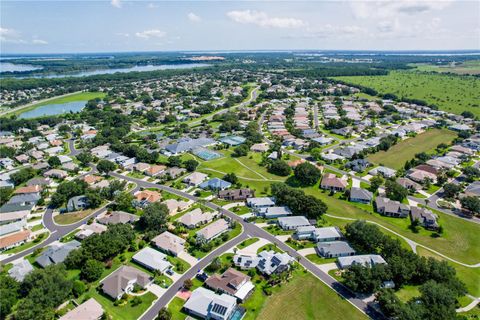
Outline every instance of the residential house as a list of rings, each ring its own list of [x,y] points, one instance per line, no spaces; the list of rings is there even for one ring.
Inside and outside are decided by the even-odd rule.
[[[212,221],[216,215],[215,213],[209,212],[202,212],[202,209],[198,208],[195,209],[181,216],[181,217],[177,220],[188,228],[192,229],[197,227],[203,224],[206,224]]]
[[[259,258],[257,266],[258,271],[268,276],[281,273],[289,269],[290,265],[293,263],[294,259],[286,253],[278,253],[272,250],[270,251],[263,251],[258,254],[258,258]]]
[[[219,219],[196,232],[197,237],[199,237],[203,238],[207,241],[209,241],[215,238],[228,231],[229,229],[229,223],[224,219]]]
[[[106,231],[107,229],[108,228],[104,225],[94,222],[90,224],[85,224],[80,227],[80,231],[75,234],[75,238],[80,239],[78,240],[83,240],[95,234],[100,234]]]
[[[373,193],[367,190],[360,188],[356,187],[352,187],[350,191],[350,201],[353,202],[362,203],[366,204],[370,203],[373,198]]]
[[[310,226],[310,222],[303,216],[291,216],[289,217],[282,217],[278,218],[278,223],[280,227],[284,230],[294,230],[300,227]]]
[[[407,177],[416,182],[420,183],[424,183],[428,180],[430,180],[430,182],[434,183],[437,181],[437,177],[435,174],[426,171],[413,169],[407,175]]]
[[[150,165],[150,167],[146,170],[143,172],[147,175],[153,177],[155,177],[164,172],[166,168],[166,166],[162,165]]]
[[[107,213],[106,215],[101,218],[98,219],[98,222],[105,225],[124,224],[130,223],[131,224],[139,220],[139,216],[122,211],[115,211],[113,212]]]
[[[266,219],[270,219],[284,217],[292,215],[292,213],[288,207],[282,206],[274,206],[272,207],[267,207],[258,209],[258,214],[261,216],[265,217]]]
[[[167,259],[166,255],[154,249],[149,247],[145,247],[133,256],[132,259],[133,261],[150,270],[154,271],[156,270],[164,273],[172,268],[171,263]]]
[[[185,183],[190,186],[198,186],[208,178],[208,175],[200,172],[193,172],[182,180]]]
[[[371,254],[368,254],[364,255],[358,255],[350,256],[338,257],[338,264],[341,269],[345,269],[350,267],[355,264],[359,264],[368,267],[372,267],[373,265],[380,264],[386,264],[386,261],[379,255]]]
[[[326,242],[330,241],[341,240],[343,236],[338,227],[327,227],[317,228],[313,226],[303,226],[297,228],[294,237],[299,240],[304,240],[308,239],[317,242]]]
[[[345,191],[346,187],[348,186],[348,182],[347,181],[337,177],[335,174],[331,173],[326,173],[322,178],[320,185],[320,188],[327,190],[333,191],[337,191],[341,192]]]
[[[369,174],[372,175],[379,175],[379,174],[385,177],[386,178],[391,178],[395,176],[396,172],[394,169],[386,168],[388,167],[379,166],[369,171]]]
[[[250,282],[251,278],[243,273],[232,268],[228,268],[222,275],[215,274],[209,277],[205,282],[205,286],[217,292],[225,293],[235,297],[241,302],[248,298],[253,291],[255,287],[251,281]]]
[[[364,159],[356,159],[351,161],[350,161],[345,164],[345,167],[350,169],[356,172],[362,172],[368,168],[371,164],[368,160]]]
[[[174,215],[178,213],[179,212],[186,210],[189,207],[190,203],[182,200],[170,199],[168,199],[163,202],[162,203],[166,205],[168,209],[170,215]]]
[[[17,260],[13,262],[12,263],[12,267],[8,270],[8,274],[13,278],[19,282],[22,282],[26,276],[27,275],[32,271],[34,270],[34,269],[30,262],[26,259],[20,259],[22,260]]]
[[[158,192],[150,190],[143,190],[135,193],[134,196],[135,198],[134,203],[136,206],[145,207],[150,204],[156,202],[160,201],[162,199],[162,195]]]
[[[237,299],[227,294],[223,293],[219,295],[214,292],[202,287],[199,287],[193,291],[191,295],[183,307],[184,310],[195,317],[202,319],[225,320],[229,320],[235,311],[237,306]]]
[[[31,185],[29,186],[21,187],[17,189],[12,193],[16,194],[36,194],[40,195],[42,188],[40,185]]]
[[[255,144],[250,147],[250,151],[257,152],[265,152],[269,150],[269,145],[266,143],[257,143],[259,144]]]
[[[228,190],[220,190],[218,193],[218,198],[225,199],[223,200],[236,201],[245,200],[248,198],[254,197],[255,194],[253,189],[230,189]]]
[[[147,287],[152,282],[152,278],[146,273],[140,270],[130,266],[125,265],[122,266],[111,274],[105,279],[101,281],[102,291],[107,295],[116,300],[120,299],[123,295],[131,293],[133,289],[135,284],[143,288]]]
[[[185,247],[186,240],[175,235],[167,231],[166,231],[152,239],[152,244],[156,246],[159,249],[165,252],[176,256],[184,251]]]
[[[230,188],[232,184],[231,183],[218,178],[214,178],[200,184],[199,187],[203,189],[208,189],[217,191],[222,190],[224,190]]]
[[[437,222],[438,216],[431,211],[425,208],[423,208],[412,206],[410,209],[410,218],[412,222],[417,220],[423,227],[427,229],[434,230],[438,229],[439,226]]]
[[[318,255],[327,258],[335,258],[347,256],[351,256],[355,255],[355,251],[347,242],[343,241],[330,241],[326,242],[318,242],[315,248]]]
[[[260,259],[256,256],[244,255],[237,254],[233,257],[233,261],[235,265],[236,266],[243,270],[247,270],[252,268],[256,268],[258,264],[259,260]]]
[[[409,190],[417,191],[422,189],[422,186],[419,184],[415,182],[410,179],[401,177],[396,180],[397,183],[403,187]]]
[[[78,211],[86,209],[88,206],[88,199],[86,196],[80,195],[81,196],[76,196],[69,199],[67,203],[67,211],[71,212],[76,211]]]
[[[375,200],[375,207],[377,212],[383,215],[393,217],[403,218],[407,217],[410,211],[409,206],[396,201],[391,200],[387,198],[378,196]]]
[[[467,197],[468,196],[480,197],[480,181],[475,181],[471,183],[465,188],[464,193]]]
[[[44,176],[44,177],[61,179],[65,179],[68,175],[68,174],[66,171],[58,169],[52,169],[47,171],[43,174]]]
[[[0,251],[9,250],[7,249],[13,248],[25,243],[26,241],[30,239],[31,233],[29,230],[23,230],[13,233],[11,233],[7,235],[0,237]]]
[[[37,263],[44,268],[49,265],[56,264],[63,262],[67,257],[70,252],[80,247],[80,242],[76,241],[77,240],[72,240],[72,241],[65,243],[56,242],[48,246],[40,255],[35,261]]]
[[[104,311],[102,307],[94,298],[91,298],[86,301],[68,312],[64,315],[59,318],[59,320],[98,320],[102,318]]]
[[[270,197],[261,197],[259,198],[248,198],[246,201],[247,206],[251,207],[252,209],[257,210],[261,208],[265,208],[274,206],[275,204],[274,199]]]

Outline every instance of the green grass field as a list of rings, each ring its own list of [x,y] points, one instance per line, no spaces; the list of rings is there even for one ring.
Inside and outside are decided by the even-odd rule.
[[[470,76],[463,76],[405,71],[391,71],[388,75],[382,76],[359,76],[333,77],[335,79],[350,83],[372,88],[383,94],[388,93],[394,94],[401,98],[413,98],[423,100],[428,103],[437,105],[441,110],[459,114],[466,110],[472,111],[475,115],[480,116],[480,79]]]
[[[259,314],[258,319],[264,320],[285,319],[283,320],[296,319],[328,319],[332,320],[337,319],[367,319],[367,317],[354,307],[344,300],[333,291],[309,273],[296,274],[289,283],[283,285],[271,296],[267,298]]]
[[[412,64],[411,66],[415,67],[419,71],[431,72],[448,73],[453,73],[463,75],[467,74],[471,75],[480,74],[480,60],[472,60],[470,61],[466,61],[462,63],[458,63],[453,65],[452,64],[446,65],[420,64]]]
[[[445,129],[432,129],[411,138],[401,141],[392,147],[387,151],[380,151],[368,156],[368,160],[376,164],[381,164],[394,169],[399,169],[403,167],[406,161],[414,158],[415,154],[422,152],[431,152],[441,143],[445,143],[449,144],[457,135],[455,132]]]

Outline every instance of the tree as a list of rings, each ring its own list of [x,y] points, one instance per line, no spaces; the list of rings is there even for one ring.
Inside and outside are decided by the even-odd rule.
[[[177,156],[170,156],[167,161],[167,165],[170,167],[180,167],[182,163],[181,157]]]
[[[86,286],[84,282],[80,280],[75,280],[73,283],[72,292],[76,298],[77,298],[82,295],[85,291],[86,290]]]
[[[396,182],[391,180],[387,180],[385,186],[386,195],[389,199],[397,201],[401,201],[400,202],[408,196],[408,190]]]
[[[82,152],[76,156],[78,161],[80,161],[80,162],[83,166],[87,166],[89,163],[93,161],[93,157],[92,154],[86,152]]]
[[[380,289],[376,294],[376,300],[379,304],[382,311],[388,318],[398,318],[402,308],[402,303],[395,293],[392,289]]]
[[[245,143],[234,148],[234,150],[232,154],[232,157],[236,157],[247,156],[248,152],[249,152],[249,148]]]
[[[134,211],[133,210],[133,208],[132,203],[134,199],[133,195],[127,192],[120,192],[115,198],[115,206],[116,210],[130,212]]]
[[[224,180],[233,184],[234,185],[238,184],[239,182],[239,180],[235,173],[228,173],[223,177],[223,181]]]
[[[100,160],[97,165],[97,170],[102,173],[108,175],[109,173],[110,172],[115,170],[116,169],[116,165],[112,162],[107,160]]]
[[[90,189],[87,189],[85,193],[85,195],[87,199],[87,203],[89,208],[96,208],[100,206],[102,202],[102,198],[98,192],[94,190]]]
[[[370,191],[375,192],[377,191],[380,186],[384,183],[384,179],[380,176],[375,176],[370,179]]]
[[[283,183],[274,183],[271,187],[272,194],[276,199],[276,203],[279,205],[283,205],[288,206],[291,210],[293,214],[298,215],[304,215],[311,219],[317,219],[323,214],[327,212],[328,207],[324,202],[317,198],[310,195],[306,195],[302,190],[295,189],[290,187]]]
[[[19,296],[19,291],[20,285],[16,280],[5,274],[1,274],[0,277],[0,314],[3,320],[11,311],[13,306],[17,303]]]
[[[468,210],[475,214],[479,214],[480,212],[480,200],[478,197],[472,196],[468,196],[460,199],[461,204],[463,208]]]
[[[144,209],[144,213],[141,217],[139,221],[139,226],[146,232],[150,233],[150,236],[155,236],[159,234],[165,230],[168,219],[169,213],[168,209],[166,205],[161,203],[156,202],[150,204]]]
[[[443,195],[445,198],[452,199],[456,197],[459,193],[462,190],[460,186],[452,183],[448,183],[444,185],[443,190]]]
[[[190,172],[191,172],[195,171],[199,164],[199,162],[193,159],[191,159],[184,162],[185,168]]]
[[[183,284],[183,286],[186,290],[190,290],[193,286],[193,283],[191,279],[186,279]]]
[[[104,270],[104,264],[94,259],[90,259],[86,261],[86,263],[82,266],[81,270],[80,277],[85,280],[89,282],[92,282],[98,280],[101,276]]]
[[[10,175],[10,178],[15,185],[18,185],[23,183],[29,180],[34,177],[36,173],[34,169],[29,167],[27,168],[23,168],[16,172]]]
[[[423,319],[429,320],[446,319],[456,319],[456,312],[455,308],[456,294],[450,289],[444,285],[433,281],[429,281],[420,287],[421,297],[420,299],[423,303],[428,311],[423,315]]]
[[[166,308],[164,306],[159,312],[156,318],[156,320],[171,320],[172,316],[171,312]]]
[[[7,202],[9,199],[13,191],[13,189],[9,187],[5,188],[0,188],[0,206]]]
[[[469,166],[462,169],[463,174],[466,176],[466,181],[469,182],[473,182],[475,179],[480,177],[480,170],[474,167]]]
[[[313,185],[318,182],[319,179],[321,175],[321,171],[316,167],[308,162],[305,162],[298,165],[297,166],[294,171],[294,175],[295,177],[301,184],[306,186]]]
[[[207,271],[214,273],[221,269],[222,267],[222,263],[219,257],[215,257],[213,261],[206,267]]]
[[[276,160],[275,160],[269,165],[268,170],[271,173],[281,176],[286,176],[290,175],[292,170],[291,169],[289,165],[284,161],[279,159],[278,159]]]
[[[48,161],[49,166],[55,168],[61,166],[61,162],[59,158],[57,156],[53,156],[49,158]]]

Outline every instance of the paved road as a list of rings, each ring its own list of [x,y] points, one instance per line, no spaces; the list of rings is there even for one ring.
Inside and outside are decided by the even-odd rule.
[[[246,222],[240,217],[232,212],[217,205],[176,189],[126,176],[121,175],[117,173],[111,173],[111,176],[133,182],[139,186],[145,188],[157,188],[193,201],[199,202],[208,207],[217,211],[235,221],[243,226],[242,240],[248,237],[259,237],[264,238],[273,243],[299,261],[299,263],[323,282],[332,288],[356,307],[373,318],[378,319],[383,317],[367,306],[365,302],[357,298],[345,287],[323,272],[314,264],[302,256],[295,250],[282,242],[271,234],[254,224]],[[233,245],[230,243],[221,247],[210,254],[202,260],[187,274],[171,288],[142,316],[141,320],[151,320],[155,318],[161,308],[165,307],[172,298],[173,298],[185,279],[193,277],[197,271],[207,265],[219,254]]]

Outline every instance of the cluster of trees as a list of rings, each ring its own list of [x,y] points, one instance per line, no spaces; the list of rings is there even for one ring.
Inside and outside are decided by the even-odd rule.
[[[317,183],[321,176],[321,171],[314,165],[308,162],[303,162],[295,167],[294,171],[294,175],[296,179],[300,184],[305,186],[309,186],[313,185]]]
[[[401,202],[401,201],[407,197],[409,193],[408,189],[407,189],[396,182],[397,181],[391,180],[387,180],[385,183],[385,189],[386,195],[389,199]]]
[[[153,164],[158,160],[159,155],[158,151],[148,152],[147,149],[141,146],[132,144],[126,144],[118,143],[111,146],[111,149],[124,155],[130,157],[134,157],[140,162],[144,162],[148,163]]]
[[[247,140],[247,144],[249,145],[262,142],[263,137],[262,136],[258,123],[255,121],[250,121],[245,128],[243,135]]]
[[[240,124],[238,114],[231,112],[227,112],[222,114],[218,114],[213,117],[213,121],[217,121],[221,122],[221,124],[218,128],[220,132],[229,132],[236,131],[240,129]]]
[[[195,171],[199,164],[199,162],[193,159],[182,161],[182,158],[179,156],[170,156],[167,160],[167,166],[172,167],[179,167],[184,166],[187,171],[191,172]]]
[[[456,277],[455,269],[446,262],[428,258],[420,257],[414,253],[402,247],[398,239],[394,239],[382,233],[377,226],[361,221],[356,221],[346,226],[345,236],[354,249],[358,252],[364,253],[379,254],[386,260],[387,265],[379,264],[369,267],[354,265],[344,273],[345,284],[355,292],[368,293],[376,292],[381,288],[381,284],[385,281],[393,280],[397,289],[405,285],[421,285],[421,294],[420,301],[424,302],[419,306],[415,299],[406,304],[402,304],[398,299],[394,299],[394,292],[390,289],[380,290],[377,294],[377,298],[385,314],[389,317],[404,319],[454,319],[448,316],[455,312],[455,301],[457,297],[462,296],[466,293],[465,285]],[[444,315],[437,313],[438,308],[444,308],[446,312]],[[435,291],[442,294],[435,295]],[[435,313],[429,315],[430,310]]]
[[[136,249],[135,238],[135,231],[128,225],[119,224],[109,226],[106,232],[99,234],[95,234],[85,239],[82,243],[80,248],[72,251],[65,260],[65,264],[68,269],[81,269],[80,275],[83,280],[90,282],[100,279],[105,267],[106,263],[129,248]]]
[[[28,181],[29,180],[33,178],[37,174],[36,170],[30,167],[26,167],[28,168],[23,168],[16,172],[10,175],[10,178],[14,184],[16,186]]]
[[[354,122],[350,119],[345,117],[341,117],[340,119],[331,119],[327,122],[325,124],[325,128],[329,130],[336,129],[338,129],[346,127],[352,124]]]
[[[288,163],[280,159],[276,159],[276,160],[271,161],[267,168],[268,172],[281,176],[288,176],[291,174],[292,170]]]
[[[148,205],[144,210],[144,212],[137,224],[142,231],[145,235],[144,238],[148,240],[153,238],[167,229],[167,225],[169,213],[167,206],[162,203],[156,202]]]
[[[323,201],[310,195],[307,195],[301,190],[290,187],[283,183],[274,183],[271,187],[272,194],[275,198],[278,205],[283,205],[289,207],[294,215],[304,215],[308,218],[312,219],[316,219],[320,218],[323,214],[327,212],[328,207]]]
[[[19,119],[15,116],[10,117],[4,117],[0,118],[0,128],[5,131],[9,131],[16,132],[22,128],[27,128],[34,131],[34,132],[30,134],[37,135],[41,134],[37,131],[38,126],[45,125],[49,125],[47,126],[53,127],[63,121],[60,117],[44,117],[36,119]]]
[[[398,142],[400,138],[399,139],[398,135],[389,135],[381,138],[378,146],[377,147],[378,150],[387,151],[387,150]]]

